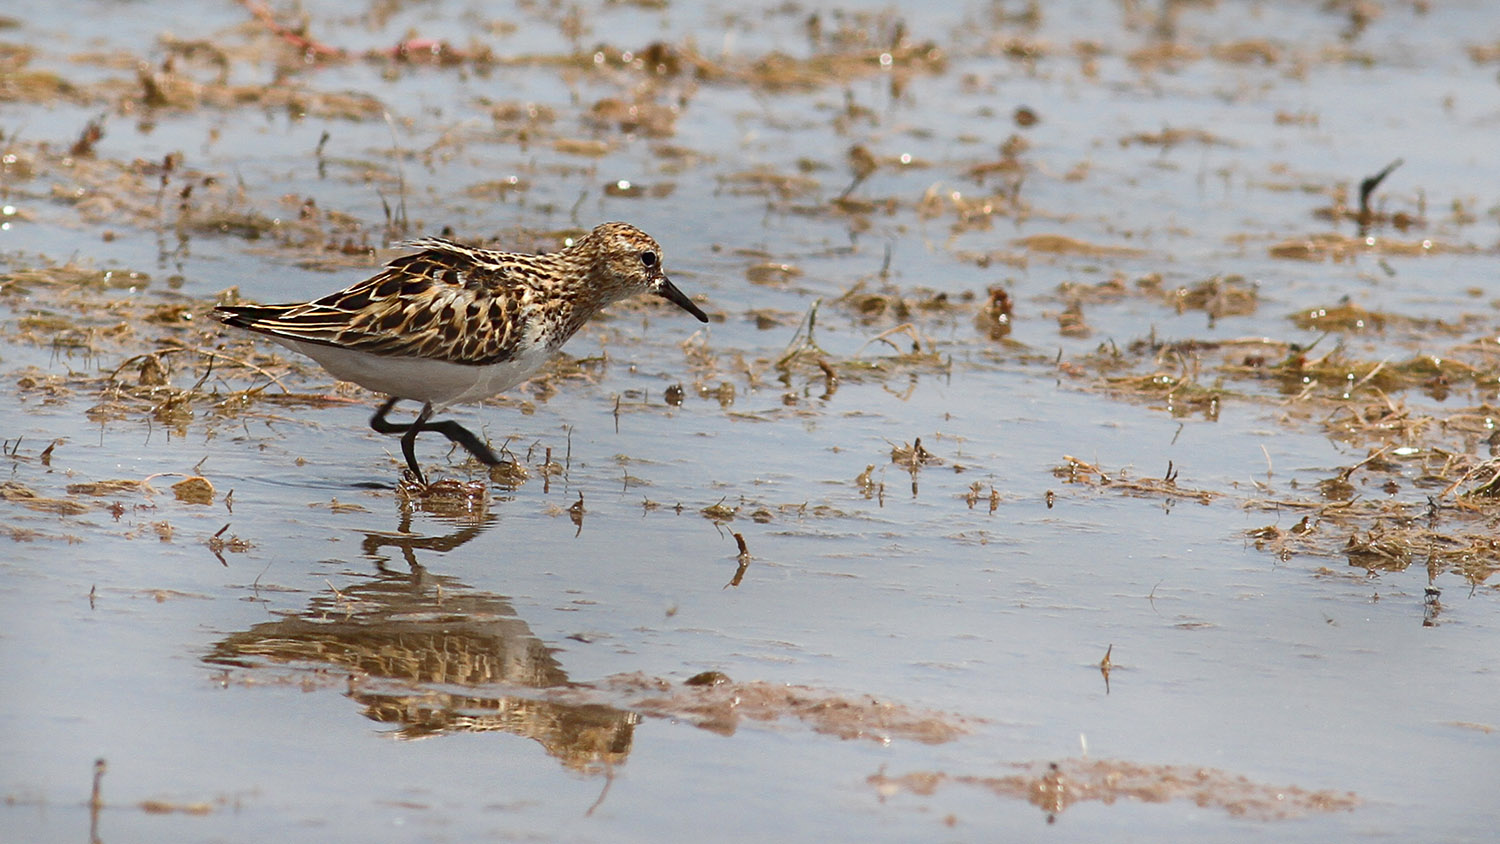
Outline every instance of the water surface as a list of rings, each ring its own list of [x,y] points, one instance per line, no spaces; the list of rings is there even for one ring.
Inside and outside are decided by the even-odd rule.
[[[1042,838],[1055,826],[1077,840],[1488,840],[1496,753],[1493,507],[1483,495],[1496,395],[1494,128],[1497,26],[1485,3],[1310,7],[1305,4],[966,4],[936,13],[917,4],[359,5],[251,6],[22,2],[0,32],[5,225],[0,235],[5,460],[0,651],[0,827],[8,839],[673,840]],[[454,415],[525,463],[523,484],[491,482],[435,439],[418,447],[430,475],[480,482],[488,496],[471,508],[422,509],[398,496],[399,447],[365,427],[376,398],[205,319],[227,288],[252,301],[303,300],[368,275],[398,239],[443,231],[470,241],[542,249],[605,219],[628,219],[663,242],[668,272],[716,318],[705,328],[658,302],[627,305],[585,329],[546,378]],[[1358,182],[1399,158],[1361,222]],[[209,504],[173,494],[186,475],[212,483]],[[1003,329],[984,308],[997,288],[1013,303]],[[69,153],[91,119],[104,136]],[[729,685],[685,685],[710,670]]]

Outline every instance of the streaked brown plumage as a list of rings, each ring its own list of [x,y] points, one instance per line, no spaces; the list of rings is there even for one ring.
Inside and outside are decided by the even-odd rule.
[[[529,377],[586,322],[605,306],[641,293],[659,294],[705,323],[708,317],[670,282],[663,270],[659,244],[635,227],[619,222],[602,224],[572,246],[556,252],[534,255],[486,250],[430,237],[407,244],[418,251],[393,259],[376,276],[305,304],[220,306],[214,314],[225,323],[261,333],[316,360],[337,377],[390,396],[370,421],[376,431],[402,434],[403,454],[419,482],[423,476],[413,454],[415,435],[422,430],[436,430],[467,449],[483,462],[494,464],[499,459],[470,432],[451,421],[430,422],[432,413],[456,402],[484,398],[507,389]],[[406,426],[385,421],[385,414],[402,398],[424,403],[416,421]]]

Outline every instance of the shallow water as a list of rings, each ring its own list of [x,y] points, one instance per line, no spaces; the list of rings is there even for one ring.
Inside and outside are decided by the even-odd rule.
[[[4,840],[473,840],[673,840],[1041,838],[1050,822],[1077,840],[1489,840],[1497,753],[1494,549],[1441,557],[1437,551],[1494,531],[1493,505],[1443,488],[1485,457],[1493,405],[1495,209],[1496,24],[1485,3],[1365,5],[1349,11],[1272,2],[1181,6],[973,4],[938,13],[900,5],[613,4],[478,11],[462,4],[304,6],[310,35],[351,51],[382,50],[407,37],[446,39],[468,57],[443,67],[357,57],[303,64],[242,5],[19,4],[0,42],[34,50],[0,78],[7,225],[0,232],[5,461],[0,650],[0,831]],[[655,302],[622,308],[577,336],[550,377],[453,416],[509,449],[531,472],[466,512],[408,507],[397,493],[398,445],[366,428],[375,398],[202,321],[227,287],[252,301],[302,300],[368,275],[390,239],[432,233],[539,248],[603,219],[629,219],[663,242],[669,273],[717,319],[706,328]],[[307,114],[261,101],[144,103],[135,61],[161,68],[170,36],[220,47],[231,84],[303,89]],[[1316,215],[1397,157],[1367,227]],[[1376,560],[1345,547],[1395,528],[1429,530],[1415,555]],[[605,100],[675,109],[655,131],[586,119]],[[660,40],[701,72],[653,75],[614,59]],[[107,286],[23,282],[21,272],[69,264],[117,271]],[[1300,326],[1290,318],[1345,302],[1368,310],[1364,331]],[[434,437],[418,444],[430,476],[484,479]],[[977,313],[995,284],[1015,302],[1008,337],[992,340]],[[15,92],[22,69],[56,72],[79,90],[30,101]],[[1424,354],[1469,366],[1406,382],[1375,379]],[[390,115],[331,116],[316,93],[372,96]],[[1337,351],[1348,370],[1289,378],[1276,361]],[[160,84],[213,81],[218,65],[184,51]],[[166,352],[167,384],[142,386],[135,357],[174,342],[193,351]],[[198,473],[215,487],[211,504],[178,500],[171,484]],[[1171,291],[1219,278],[1216,315]],[[1337,255],[1294,261],[1286,250],[1331,231]],[[101,113],[105,132],[89,157],[62,154]],[[198,223],[232,211],[260,222],[215,235]],[[491,118],[503,103],[535,104],[552,119]],[[878,164],[851,188],[855,144]],[[729,676],[719,691],[683,685],[705,670]],[[1184,385],[1171,393],[1122,378],[1154,375]],[[118,478],[150,484],[104,491],[75,486]],[[892,456],[918,439],[937,461]],[[145,318],[177,303],[198,321]],[[793,61],[799,83],[755,70]],[[1392,407],[1390,424],[1339,425]],[[152,165],[178,152],[164,190]],[[93,764],[108,760],[91,810]],[[404,199],[409,228],[386,226]]]

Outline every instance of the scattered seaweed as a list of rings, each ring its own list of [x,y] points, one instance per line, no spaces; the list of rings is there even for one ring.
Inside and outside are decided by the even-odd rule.
[[[1067,483],[1120,491],[1132,496],[1192,500],[1206,506],[1224,494],[1216,491],[1177,486],[1178,471],[1170,461],[1165,474],[1160,478],[1133,478],[1123,470],[1109,474],[1096,465],[1065,455],[1063,464],[1052,469],[1053,475]]]
[[[1002,798],[1026,800],[1053,819],[1077,804],[1097,802],[1108,805],[1127,800],[1154,804],[1186,799],[1198,806],[1216,808],[1233,816],[1267,820],[1288,820],[1316,813],[1352,811],[1363,803],[1355,793],[1346,791],[1312,790],[1296,786],[1273,786],[1254,782],[1246,777],[1211,768],[1133,763],[1121,760],[1079,758],[1047,763],[1019,763],[1011,765],[1013,773],[987,776],[957,775],[934,771],[891,776],[881,772],[866,778],[883,800],[904,793],[928,797],[948,783],[980,788]]]

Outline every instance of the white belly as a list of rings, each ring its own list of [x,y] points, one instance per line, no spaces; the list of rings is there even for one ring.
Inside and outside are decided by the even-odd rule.
[[[544,365],[551,354],[543,347],[534,347],[509,361],[488,365],[466,365],[425,358],[380,356],[337,347],[273,337],[278,342],[313,359],[338,379],[358,384],[370,390],[403,399],[432,403],[438,409],[460,402],[478,400],[497,394],[527,379]]]

